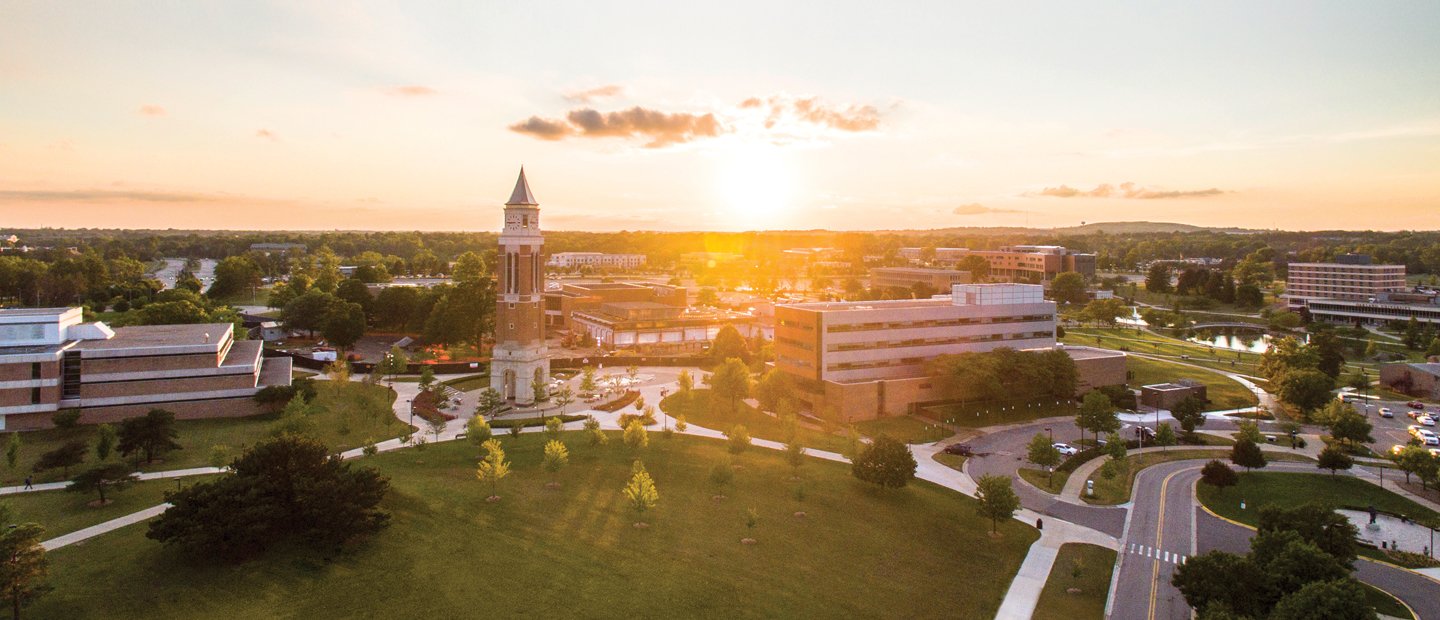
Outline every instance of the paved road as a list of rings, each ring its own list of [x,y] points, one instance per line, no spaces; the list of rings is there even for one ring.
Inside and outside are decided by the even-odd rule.
[[[186,260],[177,258],[164,258],[165,267],[155,273],[154,277],[161,282],[164,289],[171,289],[175,287],[179,273],[183,270]],[[213,281],[214,271],[217,261],[210,259],[200,259],[200,266],[194,274],[202,281],[202,291],[209,288]]]
[[[1410,438],[1406,427],[1418,423],[1407,414],[1418,409],[1408,406],[1406,401],[1380,400],[1369,400],[1354,403],[1355,410],[1365,416],[1373,426],[1372,436],[1376,440],[1369,445],[1377,454],[1387,454],[1393,445],[1407,443]],[[1440,406],[1428,405],[1423,409],[1434,417],[1440,417]],[[1387,408],[1393,413],[1394,418],[1381,418],[1378,411],[1383,408]],[[1440,426],[1426,427],[1440,434]]]
[[[1205,461],[1178,461],[1151,466],[1137,474],[1134,496],[1121,549],[1116,591],[1113,595],[1111,617],[1184,620],[1191,617],[1190,609],[1177,589],[1169,584],[1175,569],[1194,553],[1193,488],[1197,477],[1184,475],[1198,467]]]

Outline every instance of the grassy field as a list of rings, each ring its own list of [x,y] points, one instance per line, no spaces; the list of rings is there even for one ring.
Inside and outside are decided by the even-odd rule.
[[[919,415],[965,428],[980,428],[998,425],[1023,423],[1050,417],[1074,417],[1078,411],[1075,403],[1068,402],[1043,401],[1045,402],[1025,402],[1009,404],[948,404],[931,406],[922,408]]]
[[[1020,476],[1026,481],[1043,491],[1054,494],[1061,493],[1071,472],[1067,471],[1056,471],[1052,474],[1039,469],[1028,467],[1023,467],[1018,470]]]
[[[1366,591],[1366,601],[1377,613],[1392,617],[1413,620],[1414,616],[1409,609],[1393,596],[1371,585],[1362,583]]]
[[[393,416],[391,406],[396,394],[387,388],[356,383],[338,384],[326,381],[315,382],[317,391],[315,412],[308,417],[314,423],[316,436],[337,451],[359,447],[369,438],[379,441],[399,436],[406,426]],[[138,471],[155,471],[208,466],[213,445],[227,446],[232,456],[237,455],[242,447],[268,435],[275,420],[272,415],[258,415],[241,418],[223,418],[177,421],[178,443],[183,447],[150,464],[137,463]],[[81,439],[93,447],[98,426],[86,425],[71,429],[51,429],[20,433],[22,449],[15,468],[6,468],[0,478],[7,485],[21,484],[41,455],[73,439]],[[34,482],[58,481],[65,478],[60,468],[34,474]],[[93,450],[82,465],[70,468],[72,475],[95,461]],[[118,454],[111,454],[111,460],[120,458]]]
[[[1215,459],[1229,464],[1229,452],[1221,450],[1202,450],[1175,448],[1166,451],[1142,453],[1127,457],[1125,466],[1113,478],[1106,478],[1097,471],[1092,477],[1095,483],[1095,496],[1081,498],[1088,503],[1102,505],[1115,505],[1124,503],[1130,500],[1135,477],[1141,470],[1160,463],[1193,459]],[[1313,461],[1299,454],[1278,453],[1268,451],[1264,453],[1268,461]]]
[[[687,423],[714,430],[725,432],[737,424],[744,425],[751,437],[776,441],[787,441],[786,433],[780,421],[773,417],[759,412],[741,402],[738,415],[732,417],[725,403],[720,403],[716,409],[711,406],[710,389],[693,389],[689,394],[677,393],[667,396],[658,406],[672,417],[685,416]],[[848,440],[844,437],[800,427],[796,430],[798,438],[805,447],[840,453],[848,449]]]
[[[1254,393],[1241,384],[1222,375],[1180,364],[1129,356],[1126,361],[1128,371],[1131,375],[1131,386],[1137,386],[1174,381],[1178,379],[1191,379],[1206,384],[1209,403],[1206,410],[1215,411],[1233,409],[1257,405],[1258,400]]]
[[[236,566],[192,564],[144,536],[144,527],[130,527],[51,554],[53,591],[37,602],[29,615],[48,618],[113,617],[180,618],[209,617],[448,617],[520,615],[535,617],[883,617],[992,618],[1037,531],[1013,520],[1001,524],[1002,538],[992,539],[971,498],[925,482],[889,492],[855,481],[845,464],[812,459],[800,470],[806,494],[797,501],[790,471],[779,452],[757,449],[743,454],[721,501],[708,478],[712,465],[729,461],[722,442],[694,437],[652,438],[650,447],[637,454],[623,448],[617,435],[608,446],[592,447],[570,432],[571,464],[556,476],[540,471],[541,435],[503,439],[515,469],[500,485],[498,502],[486,502],[489,490],[474,478],[475,447],[461,441],[436,444],[424,451],[402,450],[363,459],[390,477],[393,488],[383,505],[394,515],[389,528],[335,556],[283,550]],[[660,505],[642,518],[650,527],[639,529],[620,492],[638,455],[656,479]],[[754,528],[746,527],[746,512],[752,508],[759,516]],[[906,587],[876,588],[877,579]],[[561,482],[559,490],[545,487],[552,478]]]
[[[1160,356],[1180,360],[1181,356],[1187,356],[1184,362],[1206,367],[1255,375],[1260,358],[1258,354],[1217,349],[1212,352],[1208,346],[1128,328],[1076,328],[1068,329],[1063,341],[1067,344],[1092,346]]]
[[[930,421],[909,416],[894,416],[859,422],[855,424],[856,429],[865,436],[874,437],[883,434],[910,444],[931,443],[942,440],[955,434],[945,426],[937,425]]]
[[[1364,508],[1372,504],[1379,510],[1395,514],[1405,515],[1415,520],[1440,524],[1440,515],[1406,498],[1365,481],[1349,476],[1332,476],[1327,473],[1287,473],[1258,471],[1240,474],[1240,482],[1234,487],[1221,491],[1204,483],[1197,486],[1197,496],[1201,503],[1219,515],[1253,526],[1258,525],[1258,512],[1261,507],[1273,504],[1288,508],[1308,503],[1323,503],[1338,507]],[[1239,503],[1243,496],[1248,507],[1240,511]]]
[[[943,452],[939,452],[931,456],[934,460],[948,467],[957,471],[963,471],[963,467],[967,457],[960,455],[948,454]]]
[[[1086,620],[1103,618],[1112,573],[1116,560],[1116,551],[1100,546],[1080,543],[1068,543],[1061,546],[1050,574],[1042,591],[1032,620]],[[1071,588],[1080,589],[1076,594],[1067,593]]]
[[[35,522],[45,527],[45,539],[52,538],[158,505],[164,501],[164,492],[178,489],[177,482],[187,487],[212,476],[194,476],[182,478],[138,482],[120,492],[107,491],[107,498],[110,502],[103,506],[89,506],[90,502],[99,501],[96,493],[79,493],[60,490],[24,493],[5,496],[1,502],[12,511],[16,523]]]

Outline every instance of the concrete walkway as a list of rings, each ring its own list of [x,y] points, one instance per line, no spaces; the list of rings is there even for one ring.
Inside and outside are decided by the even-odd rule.
[[[47,551],[51,551],[136,523],[150,519],[162,513],[170,507],[169,503],[159,505],[76,531],[42,542],[41,546]]]
[[[200,467],[185,469],[137,473],[136,477],[143,481],[176,478],[201,475],[222,473],[223,470],[212,467]],[[70,485],[71,481],[54,482],[35,484],[28,489],[21,485],[0,488],[0,496],[15,494],[57,490],[63,490]]]

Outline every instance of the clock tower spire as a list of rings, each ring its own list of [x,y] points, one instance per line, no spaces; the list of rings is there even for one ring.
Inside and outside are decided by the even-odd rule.
[[[544,334],[544,311],[543,236],[540,228],[539,205],[530,189],[523,167],[511,195],[504,208],[504,225],[499,239],[498,270],[495,321],[495,345],[490,366],[491,385],[508,401],[521,406],[530,405],[537,401],[533,388],[534,383],[549,384],[549,363]]]

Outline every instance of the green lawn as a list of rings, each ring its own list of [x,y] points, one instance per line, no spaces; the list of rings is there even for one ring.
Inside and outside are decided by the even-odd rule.
[[[1113,550],[1096,545],[1079,543],[1066,543],[1061,546],[1050,574],[1039,598],[1032,620],[1086,620],[1103,618],[1112,574],[1115,566],[1117,553]],[[1068,592],[1071,588],[1080,590],[1073,595]]]
[[[1064,487],[1071,473],[1070,471],[1056,471],[1052,474],[1043,470],[1030,467],[1023,467],[1018,470],[1021,477],[1026,481],[1043,491],[1054,494],[1059,494]]]
[[[1392,595],[1368,584],[1362,583],[1366,591],[1366,601],[1377,613],[1392,617],[1413,620],[1414,616],[1410,610]]]
[[[1115,505],[1124,503],[1130,500],[1135,477],[1141,470],[1160,463],[1193,459],[1219,460],[1229,464],[1229,452],[1222,450],[1206,450],[1174,448],[1168,450],[1138,454],[1127,457],[1126,464],[1111,478],[1105,478],[1098,469],[1092,477],[1095,483],[1095,493],[1093,497],[1082,497],[1088,503],[1102,505]],[[1312,461],[1312,459],[1298,454],[1268,452],[1264,453],[1268,461]]]
[[[873,437],[883,434],[910,444],[931,443],[945,439],[955,434],[948,428],[930,421],[908,416],[894,416],[859,422],[854,427],[863,435]]]
[[[1440,515],[1408,499],[1365,481],[1349,476],[1332,476],[1327,473],[1290,473],[1257,471],[1240,474],[1240,484],[1223,491],[1205,484],[1198,485],[1197,498],[1207,507],[1219,515],[1253,526],[1258,525],[1258,512],[1261,507],[1271,504],[1288,507],[1317,502],[1339,507],[1363,509],[1371,505],[1382,511],[1409,516],[1413,520],[1440,524]],[[1242,511],[1239,506],[1242,497],[1246,503],[1246,509]]]
[[[1023,423],[1050,417],[1074,417],[1077,413],[1077,406],[1071,402],[1058,402],[1050,400],[1041,402],[958,404],[935,405],[921,408],[919,415],[965,428],[981,428],[998,425]]]
[[[737,424],[744,425],[752,438],[780,441],[787,441],[785,429],[778,419],[759,412],[741,402],[738,415],[732,416],[728,409],[728,403],[719,403],[712,407],[710,395],[711,391],[707,389],[695,389],[686,394],[677,392],[666,397],[658,406],[671,417],[685,416],[687,423],[725,433]],[[833,452],[842,453],[848,449],[848,440],[844,437],[800,427],[797,431],[798,438],[805,447]]]
[[[934,460],[948,467],[957,471],[963,471],[963,467],[968,457],[960,455],[950,454],[943,452],[939,452],[931,456]]]
[[[1184,379],[1196,380],[1206,385],[1209,402],[1206,410],[1215,411],[1233,409],[1257,405],[1258,400],[1254,393],[1241,384],[1222,375],[1204,370],[1179,364],[1132,356],[1128,356],[1126,363],[1131,377],[1130,384],[1135,387]]]
[[[0,502],[11,510],[16,523],[35,522],[45,527],[45,538],[49,539],[139,511],[163,503],[165,491],[177,490],[177,482],[187,487],[212,476],[194,476],[182,478],[138,482],[119,492],[107,491],[107,499],[111,501],[104,506],[94,507],[87,504],[98,500],[98,494],[71,492],[62,490],[24,493],[5,496]]]
[[[317,381],[316,412],[309,417],[315,424],[316,435],[329,445],[341,450],[359,447],[369,438],[379,441],[399,436],[406,426],[393,415],[391,407],[396,394],[387,388],[356,383],[338,384],[327,381]],[[155,471],[208,466],[212,446],[221,445],[229,447],[232,456],[237,455],[242,447],[268,435],[274,422],[274,416],[257,415],[241,418],[222,418],[177,421],[178,443],[183,447],[150,464],[138,463],[139,471]],[[21,483],[42,454],[76,438],[81,439],[93,446],[97,426],[87,425],[71,429],[50,429],[20,433],[22,446],[16,468],[6,468],[0,478],[7,486]],[[34,474],[34,482],[49,482],[65,479],[59,468]],[[86,463],[71,468],[72,475],[94,461],[93,451],[87,457]],[[7,435],[0,442],[8,442]]]
[[[1037,531],[1016,521],[1004,522],[999,539],[992,539],[971,498],[922,481],[900,490],[880,490],[852,479],[847,464],[812,459],[801,470],[806,491],[802,502],[795,498],[790,468],[778,452],[758,449],[743,454],[721,501],[708,478],[712,465],[729,461],[721,441],[694,437],[658,438],[637,455],[623,448],[617,435],[607,447],[591,447],[570,432],[571,465],[554,477],[563,487],[545,489],[552,476],[539,470],[542,435],[503,439],[515,469],[500,485],[498,503],[484,501],[490,490],[473,477],[475,447],[461,441],[433,445],[424,451],[403,450],[362,459],[391,478],[393,489],[383,504],[394,515],[389,528],[335,556],[284,550],[240,565],[215,566],[187,561],[144,536],[145,527],[130,527],[50,554],[53,590],[28,612],[34,617],[256,618],[501,616],[615,618],[654,617],[881,617],[992,618]],[[620,492],[636,455],[643,459],[658,485],[660,505],[642,518],[650,527],[639,529]],[[753,529],[746,526],[745,513],[752,507],[760,517]],[[875,587],[878,581],[905,587]],[[759,544],[740,544],[748,536]]]

